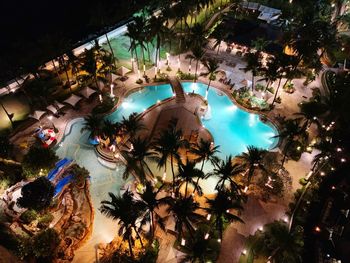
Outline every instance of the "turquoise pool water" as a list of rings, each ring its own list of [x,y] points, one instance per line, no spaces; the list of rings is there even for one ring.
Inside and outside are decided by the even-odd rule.
[[[126,98],[124,100],[119,108],[108,116],[106,117],[111,121],[116,122],[121,120],[123,116],[127,118],[131,113],[135,112],[140,113],[151,106],[157,103],[158,99],[160,101],[169,98],[173,96],[172,88],[171,88],[170,84],[165,84],[157,86],[147,86],[140,90],[132,93]]]
[[[208,99],[210,109],[208,119],[203,119],[202,122],[205,126],[212,134],[216,145],[220,145],[220,158],[231,154],[233,155],[237,155],[247,150],[247,145],[253,145],[260,148],[269,149],[276,145],[277,139],[272,137],[278,134],[275,128],[271,125],[264,123],[259,119],[259,115],[247,112],[239,108],[222,92],[214,88],[209,88]],[[186,83],[182,83],[185,92],[194,92],[204,97],[207,89],[207,85],[200,83],[184,82]]]

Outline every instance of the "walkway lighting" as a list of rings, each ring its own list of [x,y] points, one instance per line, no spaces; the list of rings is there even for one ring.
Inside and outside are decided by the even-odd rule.
[[[346,160],[345,158],[341,158],[341,162],[343,163],[347,161]]]
[[[181,241],[181,246],[185,246],[186,242],[186,240],[182,238]]]
[[[206,241],[209,237],[209,233],[206,233],[204,238]]]
[[[208,221],[210,220],[211,216],[211,214],[208,214],[206,218]]]
[[[261,226],[257,229],[262,232],[263,230],[263,226]]]
[[[325,174],[325,172],[321,171],[320,174],[322,176],[326,175]]]
[[[285,223],[288,223],[289,220],[288,217],[284,217],[283,220]]]
[[[335,149],[338,151],[336,152],[341,152],[343,150],[340,148]]]
[[[221,243],[221,239],[217,239],[218,242]]]
[[[316,232],[321,232],[321,230],[319,226],[316,226],[315,229]]]
[[[243,251],[242,249],[242,254],[245,255],[247,254],[247,252],[245,248]]]

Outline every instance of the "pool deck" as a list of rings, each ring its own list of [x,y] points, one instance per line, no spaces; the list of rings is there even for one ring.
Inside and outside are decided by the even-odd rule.
[[[298,162],[289,160],[286,164],[286,168],[292,178],[292,189],[283,198],[270,202],[264,203],[254,197],[249,201],[243,214],[246,224],[231,224],[225,231],[218,263],[232,263],[237,262],[240,255],[240,248],[243,248],[246,236],[253,233],[261,225],[283,217],[288,203],[291,199],[294,191],[300,187],[298,180],[306,175],[310,169],[312,158],[315,153],[310,154],[304,153]],[[303,79],[297,79],[293,80],[296,91],[292,94],[288,94],[281,90],[279,95],[282,99],[282,103],[277,105],[272,111],[265,113],[268,118],[273,122],[277,122],[279,116],[291,117],[293,113],[298,112],[299,108],[298,103],[312,96],[312,91],[310,87],[322,87],[319,76],[308,87],[302,86]],[[215,57],[224,62],[220,64],[220,69],[225,70],[229,70],[233,75],[233,82],[238,83],[243,79],[251,79],[251,74],[240,69],[245,68],[245,63],[242,58],[225,52],[226,47],[223,42],[218,56],[214,50],[207,50],[207,55]],[[87,116],[98,103],[96,96],[94,100],[89,101],[83,101],[78,110],[68,108],[65,115],[57,119],[53,117],[52,121],[59,130],[58,141],[63,138],[63,132],[68,122],[75,118]],[[163,120],[158,124],[156,115],[164,110],[162,119],[166,120],[173,115],[182,117],[184,109],[177,108],[175,111],[170,110],[166,110],[167,104],[158,106],[154,111],[150,111],[144,114],[144,120],[150,122],[150,126],[159,128],[163,127]],[[116,107],[120,106],[124,96],[134,89],[141,86],[135,83],[138,77],[136,73],[130,73],[125,83],[118,80],[114,81],[114,94],[120,98]],[[40,124],[38,122],[11,137],[11,141],[15,143],[20,150],[26,150],[25,147],[18,147],[23,143],[31,140],[33,130]],[[169,262],[177,262],[176,255],[172,246],[172,240],[166,240],[167,238],[163,241],[168,243],[160,252],[159,258],[167,260],[160,263]],[[161,71],[166,72],[171,77],[175,76],[177,70],[178,60],[178,56],[170,56],[169,61],[173,71],[167,72],[164,60],[161,64]],[[230,87],[218,81],[212,81],[210,85],[226,93],[232,99]],[[94,247],[80,254],[77,258],[94,258],[98,257],[98,252]],[[180,63],[180,67],[183,72],[188,72],[190,63],[185,58],[185,54],[181,54]],[[46,117],[41,120],[41,126],[49,126],[53,124]],[[189,116],[186,121],[182,121],[181,127],[193,125]],[[154,69],[150,69],[145,73],[152,78],[154,77]],[[199,82],[208,83],[207,79],[203,77],[199,77]],[[186,107],[191,104],[189,98],[186,98]],[[204,70],[200,65],[198,74]],[[161,83],[149,83],[146,85],[157,85]],[[192,69],[195,68],[195,62],[192,60]],[[191,128],[186,128],[186,133],[190,132]],[[107,86],[104,90],[109,93],[109,89]],[[190,112],[193,110],[186,109]],[[234,63],[234,67],[230,66]]]

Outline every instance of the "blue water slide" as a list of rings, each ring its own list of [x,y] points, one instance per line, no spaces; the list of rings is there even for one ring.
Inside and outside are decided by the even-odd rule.
[[[54,197],[55,197],[62,191],[63,187],[72,181],[73,177],[73,175],[71,174],[63,178],[58,181],[55,187]]]
[[[52,181],[60,170],[65,166],[71,163],[73,161],[67,158],[65,158],[57,162],[55,168],[51,170],[48,174],[47,179],[51,181]]]

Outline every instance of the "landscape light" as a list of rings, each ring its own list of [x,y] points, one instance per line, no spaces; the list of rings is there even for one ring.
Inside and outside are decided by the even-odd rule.
[[[346,162],[346,159],[345,158],[341,158],[341,162],[344,162],[342,163]]]
[[[217,239],[217,240],[220,244],[221,240],[221,239]]]
[[[181,246],[185,246],[186,242],[186,240],[182,238],[181,241]]]
[[[206,233],[204,238],[206,241],[209,237],[209,233]]]
[[[208,221],[210,220],[211,216],[211,214],[208,214],[206,218]]]
[[[316,226],[315,229],[316,232],[321,232],[321,231],[320,227]]]
[[[243,251],[242,249],[242,254],[245,255],[247,254],[247,252],[245,248]]]

